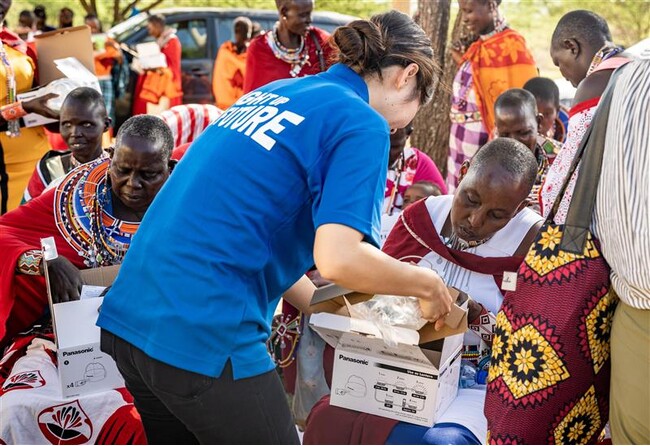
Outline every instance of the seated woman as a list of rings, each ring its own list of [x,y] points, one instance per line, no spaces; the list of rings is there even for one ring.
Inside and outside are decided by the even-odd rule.
[[[62,105],[59,118],[60,134],[67,147],[71,150],[66,151],[52,150],[46,153],[37,164],[24,193],[23,202],[27,202],[41,194],[49,184],[66,174],[76,167],[99,158],[105,158],[109,155],[102,149],[102,137],[104,132],[108,130],[111,124],[111,120],[108,116],[102,94],[93,88],[87,87],[78,87],[67,95]]]
[[[79,270],[89,268],[120,264],[145,212],[168,177],[173,138],[167,125],[157,117],[141,115],[129,119],[120,127],[116,140],[116,146],[111,159],[100,159],[73,169],[57,187],[46,190],[43,194],[0,218],[0,307],[0,346],[8,347],[0,364],[0,438],[8,444],[71,444],[113,442],[120,444],[145,441],[139,417],[133,408],[131,396],[123,389],[84,396],[74,400],[62,400],[56,365],[52,360],[55,348],[42,269],[40,238],[54,236],[59,257],[48,262],[48,273],[53,300],[59,302],[78,299],[82,282]]]
[[[407,262],[420,257],[419,265],[434,268],[448,285],[459,289],[471,295],[469,311],[470,329],[465,335],[464,350],[475,361],[480,362],[475,353],[489,358],[492,323],[481,322],[489,319],[493,321],[503,299],[503,292],[500,288],[504,272],[516,272],[542,222],[541,217],[526,207],[526,199],[537,175],[537,162],[529,149],[517,141],[506,138],[497,138],[480,149],[474,157],[453,196],[430,197],[407,207],[382,249],[395,258],[404,258]],[[312,410],[307,421],[303,444],[480,444],[486,439],[487,425],[483,412],[485,386],[477,383],[474,387],[460,389],[457,398],[431,429],[329,405],[329,396],[324,397]]]

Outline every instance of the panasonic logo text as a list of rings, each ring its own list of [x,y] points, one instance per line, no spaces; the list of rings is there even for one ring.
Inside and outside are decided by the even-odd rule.
[[[92,352],[94,351],[94,347],[90,347],[85,349],[70,351],[64,351],[63,353],[63,357],[67,356],[71,356],[80,354]]]
[[[350,362],[364,365],[368,365],[369,364],[367,360],[358,359],[354,358],[348,357],[342,354],[339,354],[339,359],[341,360]]]

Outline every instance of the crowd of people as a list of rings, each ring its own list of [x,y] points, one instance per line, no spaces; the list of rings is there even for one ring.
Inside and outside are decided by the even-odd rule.
[[[215,104],[183,104],[180,40],[161,14],[149,15],[146,27],[166,61],[163,67],[138,69],[130,118],[114,132],[116,90],[125,57],[95,14],[83,17],[93,36],[94,62],[100,89],[79,87],[66,96],[59,111],[48,106],[55,93],[22,102],[15,95],[38,85],[34,34],[50,31],[44,6],[20,12],[19,27],[1,29],[0,142],[0,415],[0,440],[6,444],[83,443],[108,444],[300,444],[325,444],[590,444],[596,442],[650,443],[650,285],[648,276],[649,228],[650,60],[636,60],[615,44],[606,21],[593,11],[575,10],[561,17],[548,41],[552,61],[577,90],[570,109],[562,109],[556,82],[540,76],[525,37],[510,27],[498,0],[458,0],[462,22],[470,36],[449,45],[457,68],[452,87],[447,165],[439,167],[410,141],[415,113],[430,101],[442,75],[426,32],[408,15],[393,10],[338,27],[332,34],[311,25],[312,0],[276,0],[278,21],[265,32],[244,16],[233,20],[233,38],[218,49],[212,81]],[[416,297],[423,317],[438,331],[453,307],[449,286],[470,295],[461,367],[476,372],[432,426],[426,427],[334,406],[329,398],[334,352],[309,326],[311,298],[318,287],[331,283],[364,293]],[[115,360],[126,387],[69,399],[61,398],[48,296],[56,304],[80,299],[83,269],[122,265],[100,308],[101,349]],[[25,127],[22,117],[33,112],[59,121],[47,126]],[[44,261],[41,238],[54,236],[59,257]],[[74,13],[67,6],[59,12],[59,28],[73,26]],[[76,422],[43,413],[76,411]],[[5,17],[12,1],[0,2],[0,19]]]

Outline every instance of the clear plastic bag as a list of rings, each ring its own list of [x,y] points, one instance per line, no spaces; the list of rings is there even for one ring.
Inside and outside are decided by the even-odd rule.
[[[351,317],[371,321],[375,323],[381,333],[385,343],[391,347],[397,347],[397,342],[394,327],[400,327],[418,330],[428,322],[423,319],[418,299],[413,297],[382,295],[376,295],[372,299],[351,306]]]
[[[68,94],[73,90],[79,87],[83,86],[83,84],[75,80],[67,78],[62,78],[53,81],[47,85],[47,93],[56,93],[58,96],[48,100],[47,103],[48,108],[55,111],[60,111],[63,103]]]
[[[296,363],[297,371],[293,407],[294,416],[298,422],[304,425],[309,414],[314,405],[325,395],[330,393],[325,377],[323,365],[323,354],[325,347],[325,343],[322,338],[311,329],[306,322],[303,327],[296,355]]]

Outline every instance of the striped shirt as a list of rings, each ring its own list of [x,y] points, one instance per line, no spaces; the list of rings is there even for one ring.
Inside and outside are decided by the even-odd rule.
[[[175,147],[191,142],[199,136],[208,125],[219,117],[223,113],[220,109],[213,105],[207,104],[186,104],[173,107],[161,113],[160,117],[170,128],[174,137],[175,143]]]
[[[629,62],[619,77],[613,94],[606,136],[602,171],[597,193],[593,224],[594,232],[601,241],[603,254],[612,269],[612,285],[623,302],[637,309],[650,309],[650,60]]]

